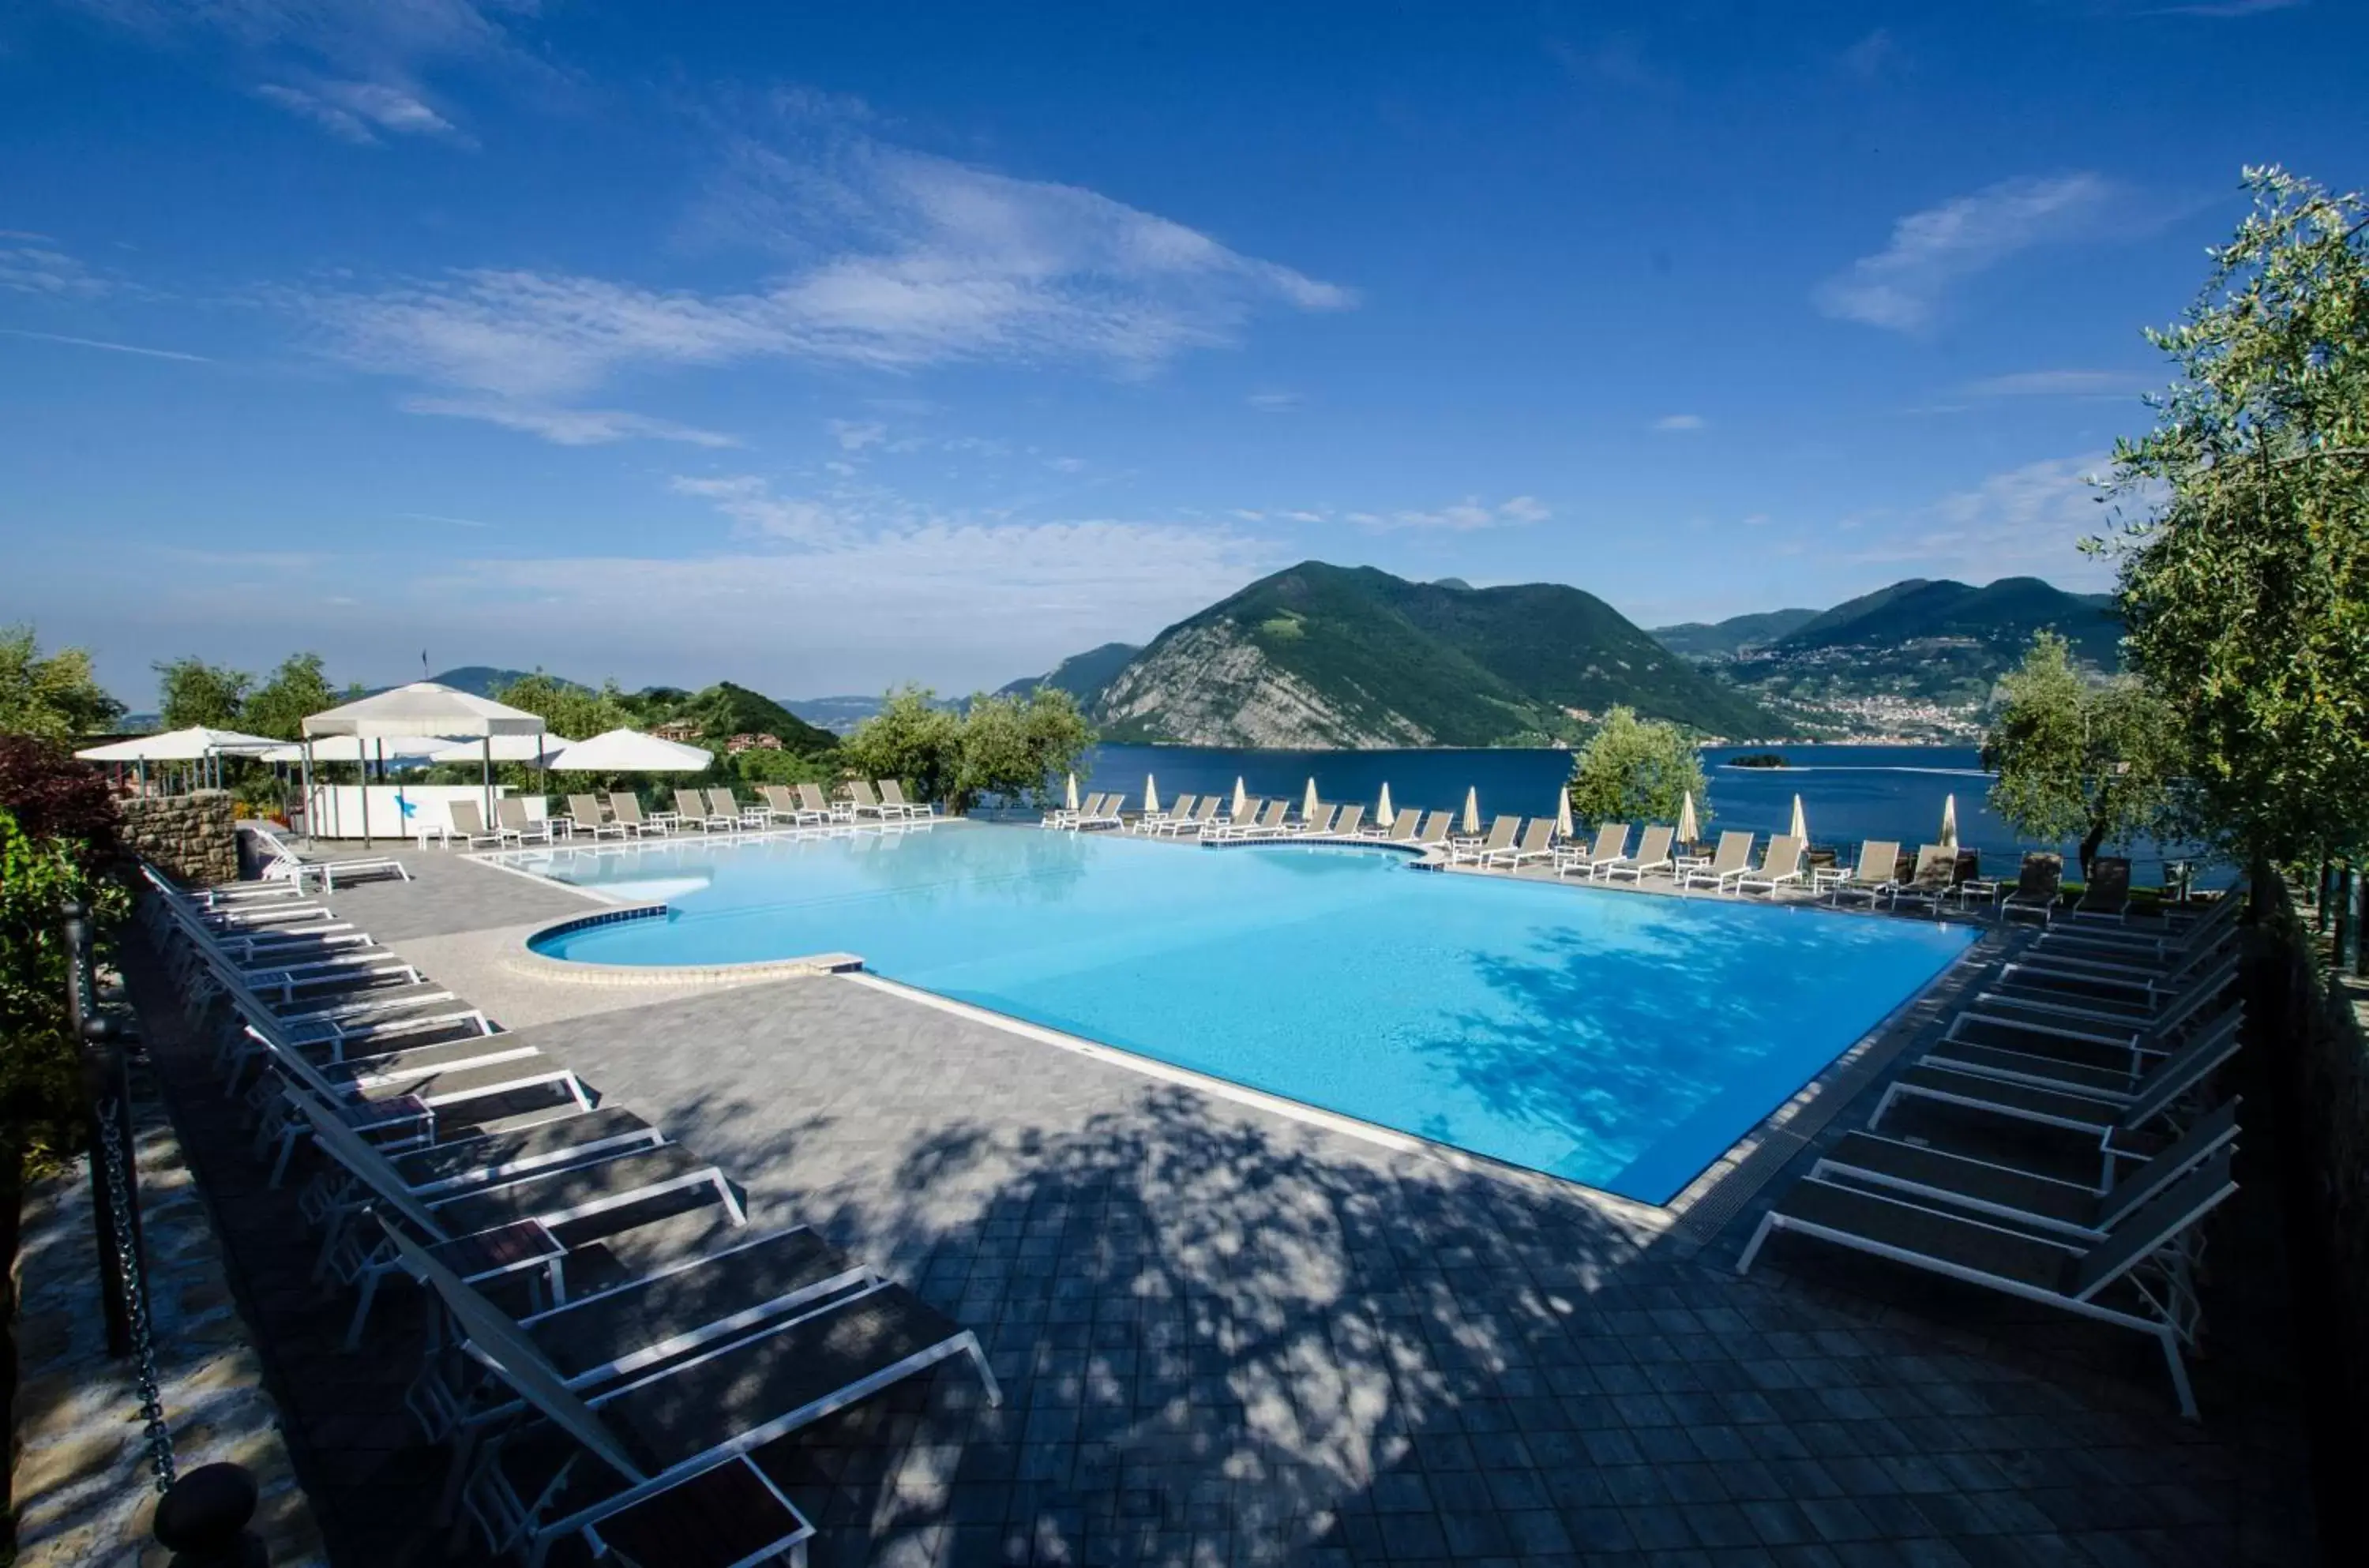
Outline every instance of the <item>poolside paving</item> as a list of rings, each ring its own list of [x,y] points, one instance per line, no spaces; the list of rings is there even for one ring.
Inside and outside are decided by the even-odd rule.
[[[1699,1251],[1585,1189],[1463,1170],[1086,1058],[853,979],[817,977],[612,1004],[520,1033],[738,1177],[761,1226],[810,1223],[979,1333],[1006,1393],[992,1409],[959,1364],[769,1447],[761,1459],[820,1528],[815,1562],[2282,1563],[2313,1560],[2279,1242],[2267,1185],[2248,1185],[2215,1235],[2211,1356],[2196,1368],[2203,1423],[2180,1421],[2152,1342],[1786,1239],[1745,1278],[1732,1270],[1768,1192]],[[448,1561],[413,1508],[433,1458],[405,1441],[385,1356],[337,1359],[315,1333],[288,1345],[283,1379],[334,1381],[338,1396],[289,1398],[294,1451],[339,1564]],[[341,889],[334,901],[383,936],[450,937],[544,917],[522,900],[575,896],[522,883],[475,902],[466,888],[520,880],[429,853],[418,883]],[[304,1333],[274,1196],[235,1171],[233,1140],[183,1134],[218,1203],[254,1213],[224,1231],[249,1291]],[[187,1073],[165,1072],[181,1119],[227,1119]]]

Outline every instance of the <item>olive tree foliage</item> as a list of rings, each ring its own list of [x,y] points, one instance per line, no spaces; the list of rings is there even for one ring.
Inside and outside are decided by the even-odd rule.
[[[261,685],[249,693],[241,708],[237,727],[251,734],[289,741],[301,739],[303,719],[338,704],[345,697],[325,678],[322,657],[310,651],[290,655]]]
[[[2118,555],[2126,660],[2169,704],[2213,834],[2231,853],[2289,862],[2369,853],[2369,206],[2274,167],[2245,171],[2255,205],[2228,246],[2214,251],[2208,284],[2180,324],[2149,338],[2175,361],[2180,380],[2157,400],[2157,429],[2116,446],[2114,481],[2121,494],[2145,498],[2145,514],[2091,547]]]
[[[1992,810],[2028,838],[2048,841],[2078,841],[2081,871],[2086,878],[2100,847],[2146,834],[2175,838],[2186,830],[2180,731],[2172,708],[2134,679],[2095,681],[2075,664],[2066,640],[2053,632],[2038,633],[2020,667],[2000,680],[2000,703],[1982,750],[1984,765],[1997,774],[1987,797]]]
[[[1094,732],[1068,692],[1041,687],[1025,698],[977,694],[961,715],[936,705],[933,692],[910,685],[889,692],[879,713],[859,724],[841,744],[841,761],[861,776],[910,781],[918,798],[944,803],[955,812],[967,810],[986,795],[1041,804],[1057,779],[1072,770],[1094,740]]]
[[[126,710],[97,684],[88,651],[72,647],[42,656],[31,624],[0,625],[0,733],[29,734],[59,741],[109,729]]]
[[[1640,720],[1632,709],[1616,705],[1575,759],[1568,789],[1574,816],[1591,825],[1617,822],[1677,821],[1686,795],[1694,795],[1700,823],[1707,825],[1711,818],[1706,783],[1699,751],[1685,731],[1671,723]]]
[[[491,699],[543,718],[552,735],[584,740],[613,729],[631,727],[635,719],[620,687],[612,678],[598,692],[552,676],[539,670],[493,690]]]
[[[159,678],[161,719],[167,731],[194,727],[232,729],[240,724],[243,706],[256,681],[250,673],[209,664],[196,656],[158,662],[152,667]]]

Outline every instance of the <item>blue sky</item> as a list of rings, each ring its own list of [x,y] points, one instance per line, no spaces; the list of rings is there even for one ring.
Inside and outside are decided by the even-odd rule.
[[[2266,0],[1879,5],[1027,6],[534,4],[530,0],[30,0],[0,18],[0,616],[92,647],[120,694],[144,704],[152,659],[189,652],[257,668],[312,647],[346,680],[485,661],[640,683],[735,678],[778,694],[998,684],[1107,638],[1136,640],[1266,571],[1310,556],[1428,577],[1574,582],[1646,624],[1841,599],[1908,575],[2105,581],[2072,547],[2101,517],[2083,484],[2162,373],[2139,328],[2175,317],[2237,215],[2240,165],[2275,160],[2344,188],[2359,184],[2369,100],[2335,62],[2369,47],[2369,9]]]

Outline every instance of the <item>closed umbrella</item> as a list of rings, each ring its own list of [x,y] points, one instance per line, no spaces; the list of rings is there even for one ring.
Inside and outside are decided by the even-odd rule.
[[[1385,829],[1392,825],[1395,816],[1389,784],[1385,781],[1380,788],[1376,818],[1379,826]]]
[[[1682,843],[1692,844],[1699,841],[1700,833],[1694,800],[1690,790],[1684,794],[1677,829],[1677,839]]]
[[[1311,775],[1307,782],[1300,813],[1303,822],[1312,820],[1321,807],[1316,784]]]
[[[1557,839],[1567,841],[1574,838],[1574,831],[1568,790],[1562,790],[1559,795],[1555,831]]]
[[[1481,832],[1481,823],[1477,802],[1477,787],[1468,788],[1467,800],[1463,808],[1460,830],[1464,834],[1472,835]]]
[[[1147,816],[1156,815],[1162,809],[1156,791],[1156,784],[1153,775],[1147,773],[1144,794],[1143,812]]]
[[[1064,806],[1067,811],[1073,814],[1080,809],[1078,783],[1075,773],[1072,772],[1068,774],[1066,782]]]
[[[1802,797],[1797,793],[1793,797],[1789,835],[1804,843],[1809,840]]]
[[[1940,834],[1940,844],[1944,848],[1955,850],[1958,844],[1958,829],[1954,792],[1946,796]]]
[[[1238,775],[1230,804],[1230,816],[1237,819],[1246,817],[1249,812],[1249,801],[1243,779]]]

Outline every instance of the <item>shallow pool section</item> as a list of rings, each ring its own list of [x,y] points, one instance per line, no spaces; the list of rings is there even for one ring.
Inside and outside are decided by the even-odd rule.
[[[1280,845],[1209,850],[1133,839],[954,823],[910,832],[557,852],[528,857],[526,867],[624,899],[663,899],[670,914],[580,930],[537,943],[547,956],[614,965],[707,965],[852,951],[881,976],[1167,1062],[1649,1203],[1662,1204],[1963,952],[1975,933],[1958,927],[1419,871],[1390,851]]]

